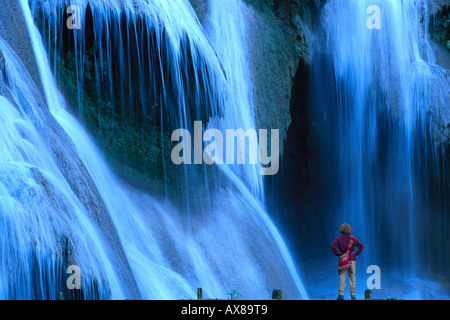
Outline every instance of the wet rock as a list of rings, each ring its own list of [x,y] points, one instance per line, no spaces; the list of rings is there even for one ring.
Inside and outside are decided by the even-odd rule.
[[[284,143],[291,120],[290,109],[291,94],[293,83],[299,64],[299,60],[310,61],[310,51],[308,43],[308,38],[305,31],[307,24],[311,22],[312,11],[316,10],[321,5],[322,1],[285,1],[276,8],[269,6],[266,1],[256,0],[244,0],[243,5],[244,15],[247,26],[249,58],[256,114],[256,124],[258,128],[271,129],[280,129],[280,152],[283,153]],[[208,0],[190,0],[191,4],[195,11],[200,21],[205,27],[208,11]]]
[[[17,54],[26,67],[41,93],[43,93],[38,67],[36,62],[26,23],[22,14],[22,10],[18,0],[0,0],[0,6],[3,10],[0,10],[0,37],[7,41],[10,46]]]

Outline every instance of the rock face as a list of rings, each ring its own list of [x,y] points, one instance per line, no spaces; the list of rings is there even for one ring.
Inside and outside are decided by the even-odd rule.
[[[450,51],[439,44],[431,43],[432,48],[435,56],[435,63],[443,69],[437,68],[432,74],[429,80],[431,91],[431,96],[430,107],[428,111],[431,121],[431,127],[434,140],[435,146],[450,148],[450,93],[448,89],[450,86]],[[445,10],[449,11],[450,2],[447,0],[435,0],[429,2],[430,14],[433,16],[445,13]]]
[[[281,1],[273,7],[269,6],[265,0],[245,0],[243,4],[244,16],[246,20],[249,46],[250,65],[252,74],[253,95],[256,109],[256,124],[258,128],[271,129],[280,129],[280,152],[283,153],[284,148],[283,143],[287,135],[288,128],[291,122],[290,105],[292,88],[300,60],[308,61],[310,59],[306,32],[307,24],[303,21],[311,21],[311,12],[320,4],[320,0],[314,1],[310,0],[304,1]],[[208,0],[190,0],[193,7],[201,23],[204,24],[208,13]]]
[[[202,24],[205,22],[205,18],[208,12],[208,0],[189,0],[195,12],[196,12],[197,16]]]
[[[434,143],[436,147],[446,146],[450,146],[450,93],[448,89],[450,86],[450,52],[436,44],[432,44],[433,50],[435,54],[437,67],[433,71],[428,80],[429,81],[430,95],[430,106],[427,111],[431,121],[432,135],[434,139]]]
[[[429,9],[429,13],[432,15],[434,15],[440,11],[446,6],[448,6],[450,5],[449,0],[430,0],[428,1]]]
[[[39,72],[33,52],[32,44],[29,38],[25,20],[22,14],[22,10],[18,0],[0,0],[0,5],[2,9],[0,12],[0,37],[4,39],[18,55],[33,79],[39,89],[43,93]]]
[[[247,5],[245,12],[248,28],[250,61],[252,73],[253,89],[256,111],[256,123],[258,128],[275,129],[280,129],[280,153],[284,153],[284,143],[291,120],[290,109],[291,93],[295,75],[301,58],[308,59],[306,39],[302,29],[298,29],[292,24],[276,16],[273,10],[266,8],[257,11],[253,5]]]

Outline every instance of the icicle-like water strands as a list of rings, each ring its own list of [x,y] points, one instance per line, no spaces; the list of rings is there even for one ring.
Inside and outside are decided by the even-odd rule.
[[[206,123],[209,117],[220,114],[222,89],[224,90],[224,75],[215,54],[204,35],[187,1],[124,2],[92,1],[75,1],[70,3],[80,9],[80,29],[65,28],[69,3],[63,1],[48,2],[32,1],[33,14],[40,24],[48,52],[53,60],[52,66],[60,82],[68,85],[69,99],[75,102],[78,112],[88,126],[99,139],[110,154],[114,154],[115,159],[158,180],[164,181],[163,191],[190,194],[194,191],[193,183],[180,186],[179,177],[188,175],[187,170],[170,167],[169,141],[172,131],[179,128],[192,129],[194,120],[202,120]],[[124,143],[136,144],[135,152],[125,149]],[[148,139],[142,141],[141,136]]]
[[[84,276],[96,283],[91,285],[85,280],[84,298],[125,298],[170,299],[195,297],[194,288],[202,286],[206,297],[222,297],[233,288],[249,299],[267,299],[272,288],[283,288],[283,297],[297,299],[307,297],[288,251],[278,232],[265,213],[259,200],[246,189],[257,180],[243,181],[239,171],[214,175],[213,179],[225,181],[224,188],[205,189],[205,196],[188,199],[199,210],[189,215],[164,200],[157,200],[150,196],[124,186],[109,169],[100,151],[77,120],[67,112],[68,107],[56,88],[42,40],[36,27],[26,0],[21,0],[50,113],[47,122],[58,121],[54,125],[63,128],[75,147],[74,158],[63,163],[68,167],[85,170],[77,177],[86,181],[71,181],[71,176],[64,175],[61,184],[69,183],[68,193],[76,191],[73,201],[82,203],[74,211],[76,216],[84,217],[83,224],[77,231],[97,247],[85,251],[76,235],[66,235],[80,257],[76,256],[75,263],[79,265]],[[164,51],[170,62],[143,62],[148,58],[138,54],[138,65],[148,72],[150,65],[163,68],[154,82],[169,81],[170,86],[158,85],[156,97],[161,101],[161,114],[172,115],[177,125],[189,128],[194,118],[221,116],[225,111],[220,109],[228,91],[223,70],[215,53],[202,33],[186,1],[167,1],[137,2],[147,22],[143,24],[133,7],[107,1],[91,1],[90,9],[98,27],[98,41],[119,41],[123,38],[110,29],[106,32],[103,27],[128,25],[126,40],[137,45],[142,43],[139,37],[146,33],[131,32],[147,25],[153,34],[147,38],[161,40],[156,47]],[[105,65],[104,71],[98,64],[95,72],[107,78],[102,84],[119,85],[119,89],[100,91],[101,98],[112,102],[123,99],[125,95],[116,92],[126,92],[131,73],[123,76],[123,82],[114,78],[112,55],[122,53],[118,59],[125,70],[132,68],[124,52],[136,46],[123,44],[122,49],[115,53],[112,44],[107,45],[96,52]],[[46,285],[45,281],[24,298],[54,298],[63,281],[55,282],[48,297],[34,294]],[[83,66],[85,39],[81,33],[75,53],[77,66]],[[83,92],[84,67],[77,67],[77,93]],[[54,27],[63,23],[58,15],[48,11],[49,23]],[[163,134],[170,126],[164,123],[166,116],[162,116],[162,120],[156,124]],[[196,97],[195,107],[189,106],[186,97]],[[79,109],[83,114],[83,95],[78,95]],[[2,283],[7,283],[6,278],[11,273],[2,269]],[[86,2],[78,1],[83,13],[87,11]],[[91,259],[90,250],[104,254]],[[195,87],[193,96],[186,94],[193,83]],[[197,71],[188,72],[193,78],[184,75],[193,65]],[[55,252],[55,259],[61,259],[62,252]],[[67,206],[67,201],[60,199],[59,204]],[[136,105],[146,107],[149,100]],[[180,53],[184,50],[190,51],[187,56]],[[23,294],[17,286],[16,295]],[[20,276],[31,281],[25,273]],[[94,206],[89,205],[92,199],[96,201]],[[56,233],[60,229],[51,224]],[[72,223],[69,217],[65,223]],[[49,248],[56,247],[50,243]]]
[[[328,182],[334,201],[327,206],[329,232],[334,234],[341,223],[349,222],[366,248],[364,254],[358,258],[359,264],[365,266],[376,264],[382,268],[401,271],[405,275],[415,278],[426,265],[431,237],[423,231],[432,227],[427,224],[438,212],[433,212],[423,191],[428,185],[420,180],[426,165],[423,161],[434,153],[432,144],[422,143],[430,138],[427,112],[430,108],[448,98],[449,84],[442,69],[434,65],[434,57],[427,38],[427,1],[350,1],[332,0],[327,3],[322,12],[323,29],[327,39],[323,50],[317,45],[312,70],[313,100],[311,109],[324,131],[322,146],[324,154],[324,166],[331,168]],[[377,5],[381,10],[381,29],[368,29],[367,24],[367,9],[372,5]]]

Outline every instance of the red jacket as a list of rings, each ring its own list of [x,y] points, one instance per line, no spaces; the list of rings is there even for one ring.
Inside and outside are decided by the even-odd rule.
[[[334,241],[331,246],[333,253],[337,256],[339,256],[343,254],[347,251],[351,235],[346,235],[340,234]],[[350,251],[350,261],[356,261],[356,256],[357,256],[363,251],[364,247],[360,241],[355,238],[355,239]],[[359,249],[355,252],[354,253],[355,248]]]

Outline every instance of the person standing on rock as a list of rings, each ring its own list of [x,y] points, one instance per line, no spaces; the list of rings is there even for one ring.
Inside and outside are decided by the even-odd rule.
[[[331,248],[334,254],[339,257],[338,263],[339,285],[338,296],[337,300],[344,300],[344,290],[346,286],[346,276],[348,272],[350,294],[352,300],[356,300],[356,279],[355,275],[356,269],[356,257],[363,251],[364,247],[361,242],[351,235],[353,231],[350,225],[344,222],[339,229],[340,235],[333,241]],[[355,252],[353,251],[357,248],[359,249]]]

